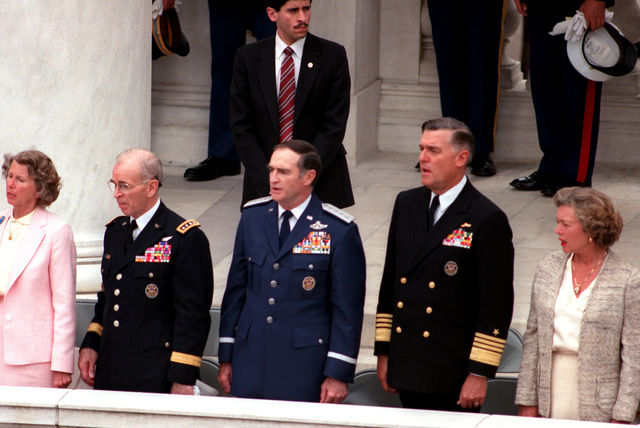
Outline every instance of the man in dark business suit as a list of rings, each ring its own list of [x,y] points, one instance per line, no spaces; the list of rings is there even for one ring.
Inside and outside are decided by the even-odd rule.
[[[239,49],[235,61],[231,87],[230,116],[235,145],[245,169],[242,203],[269,195],[269,186],[267,166],[274,147],[280,142],[279,95],[280,90],[281,66],[286,59],[285,52],[289,46],[293,51],[291,55],[295,68],[295,100],[292,132],[287,139],[301,139],[309,142],[316,148],[322,159],[323,171],[314,190],[320,199],[341,208],[351,206],[354,202],[343,142],[349,110],[350,96],[350,77],[345,49],[340,45],[307,33],[310,15],[311,0],[267,0],[267,14],[277,27],[276,35]]]
[[[399,392],[404,407],[450,411],[478,411],[484,400],[488,378],[494,377],[505,345],[512,314],[513,300],[513,257],[512,233],[506,215],[494,204],[474,188],[464,174],[474,148],[473,135],[467,126],[451,117],[424,122],[420,148],[421,187],[402,192],[397,197],[391,222],[384,270],[380,288],[376,322],[375,353],[378,357],[378,376],[386,392]]]
[[[119,154],[109,184],[124,216],[115,218],[107,224],[104,240],[104,253],[102,261],[102,290],[98,295],[94,316],[82,343],[78,364],[83,381],[96,389],[183,394],[192,396],[211,322],[209,313],[213,291],[213,272],[208,240],[195,220],[186,220],[168,209],[159,199],[158,190],[163,180],[162,165],[157,157],[147,150],[132,149]]]

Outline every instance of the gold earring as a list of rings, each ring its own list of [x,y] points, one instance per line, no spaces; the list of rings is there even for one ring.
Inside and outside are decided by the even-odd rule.
[[[592,237],[589,237],[589,242],[592,243],[593,241]]]

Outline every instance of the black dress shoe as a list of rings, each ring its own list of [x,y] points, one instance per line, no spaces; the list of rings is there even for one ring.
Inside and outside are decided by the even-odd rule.
[[[541,190],[542,196],[552,197],[556,194],[558,190],[567,187],[591,187],[591,184],[583,183],[573,180],[563,179],[556,179],[551,181]]]
[[[232,176],[240,174],[241,170],[240,162],[227,160],[216,156],[210,156],[199,164],[197,166],[189,168],[185,171],[184,176],[188,181],[206,181],[213,180],[222,176]]]
[[[537,190],[543,190],[552,181],[552,177],[545,173],[538,171],[534,171],[531,175],[514,179],[509,184],[518,190],[530,191]]]
[[[492,176],[496,174],[496,168],[494,164],[490,154],[476,154],[473,158],[471,164],[471,174],[478,176],[486,176],[484,177]]]

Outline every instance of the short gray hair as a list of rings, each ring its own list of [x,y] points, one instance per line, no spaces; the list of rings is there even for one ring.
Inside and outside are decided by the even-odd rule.
[[[469,152],[469,156],[467,161],[467,165],[470,163],[475,153],[475,144],[473,134],[467,125],[460,121],[451,117],[446,117],[442,118],[438,118],[425,121],[422,125],[422,132],[428,131],[447,130],[453,131],[451,134],[448,142],[458,151],[465,150]]]
[[[120,163],[123,159],[133,156],[138,163],[140,168],[140,172],[143,180],[150,180],[154,179],[158,180],[159,186],[160,188],[162,186],[163,178],[163,171],[162,164],[158,157],[152,152],[144,149],[133,148],[124,151],[117,156],[116,160],[116,164]]]

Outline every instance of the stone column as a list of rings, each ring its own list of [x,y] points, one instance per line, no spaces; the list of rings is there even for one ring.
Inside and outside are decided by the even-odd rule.
[[[150,148],[150,121],[151,73],[150,63],[151,21],[150,2],[133,2],[129,0],[43,2],[38,0],[0,1],[0,75],[2,79],[0,86],[0,140],[3,152],[13,153],[32,148],[40,150],[50,156],[63,180],[63,187],[59,198],[49,209],[70,224],[74,232],[78,253],[78,293],[91,292],[99,289],[101,284],[100,269],[104,223],[120,213],[106,184],[117,153],[132,147]],[[3,196],[0,207],[9,207]]]
[[[352,83],[350,113],[344,144],[348,154],[348,162],[354,163],[363,159],[377,150],[377,130],[376,126],[380,94],[379,63],[379,33],[381,14],[380,0],[324,0],[312,3],[310,32],[343,45],[347,53]]]

